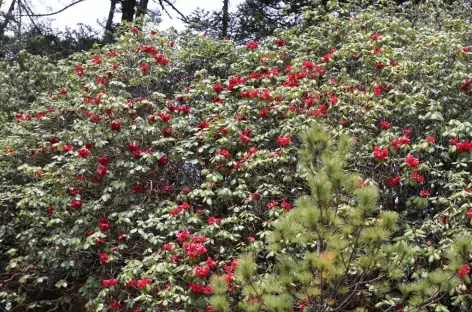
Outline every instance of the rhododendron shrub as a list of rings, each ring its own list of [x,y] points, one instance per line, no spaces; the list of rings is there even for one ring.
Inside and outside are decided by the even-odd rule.
[[[307,193],[306,175],[297,163],[319,157],[301,149],[300,134],[316,122],[326,127],[327,136],[337,139],[348,133],[355,142],[345,167],[365,178],[358,185],[377,185],[379,209],[398,213],[398,229],[385,236],[405,241],[411,255],[401,268],[402,283],[427,283],[430,272],[456,272],[460,283],[445,295],[424,303],[454,309],[470,308],[470,256],[468,243],[462,243],[462,255],[451,260],[450,252],[459,237],[470,237],[472,186],[469,173],[472,129],[469,122],[472,86],[470,43],[471,25],[440,5],[427,4],[409,10],[375,7],[343,18],[343,14],[306,12],[303,25],[276,35],[276,39],[239,46],[229,40],[211,40],[200,34],[157,33],[150,25],[133,30],[127,26],[118,37],[117,43],[74,55],[54,66],[36,92],[31,105],[15,91],[19,109],[8,115],[9,123],[3,123],[0,153],[0,197],[2,220],[0,231],[2,262],[0,300],[5,307],[40,309],[81,307],[85,310],[160,310],[211,311],[209,296],[217,292],[233,300],[220,306],[235,311],[240,301],[259,302],[260,298],[242,292],[248,284],[237,275],[240,256],[250,251],[258,256],[257,273],[269,273],[280,251],[272,251],[266,243],[274,221],[296,212],[295,199]],[[399,299],[381,292],[369,297],[368,305],[392,310],[418,306],[417,295],[422,289],[412,289]],[[314,307],[312,293],[308,302],[293,302],[291,308]],[[212,276],[222,276],[223,287],[210,284]],[[330,296],[315,299],[327,310]],[[332,162],[327,170],[339,171],[343,162]],[[368,218],[382,215],[377,208]]]

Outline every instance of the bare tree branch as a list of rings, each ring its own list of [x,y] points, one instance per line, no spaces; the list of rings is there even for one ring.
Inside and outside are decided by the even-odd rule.
[[[159,3],[162,9],[166,12],[168,16],[172,19],[172,18],[166,9],[165,10],[164,3],[168,5],[176,12],[180,15],[182,20],[185,22],[187,21],[187,17],[183,14],[168,0],[159,0]]]
[[[27,15],[35,29],[41,34],[42,34],[42,32],[40,28],[37,25],[34,20],[32,16],[33,12],[31,8],[25,3],[20,2],[19,4],[24,8],[27,13],[26,15]]]
[[[60,13],[73,6],[86,0],[78,0],[66,6],[60,10],[54,12],[41,14],[25,15],[19,15],[22,16],[38,17],[51,16]]]
[[[9,21],[13,19],[13,13],[16,1],[17,0],[12,0],[11,4],[4,18],[5,18],[4,22],[1,24],[0,25],[0,36],[1,38],[4,34],[6,28],[7,28]]]

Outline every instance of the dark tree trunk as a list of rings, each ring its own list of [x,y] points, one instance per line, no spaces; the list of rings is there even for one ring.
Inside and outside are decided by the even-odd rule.
[[[13,0],[5,16],[5,19],[1,25],[0,23],[0,37],[3,37],[5,30],[7,27],[10,20],[13,19],[13,12],[15,7],[16,1],[17,0]]]
[[[121,1],[122,11],[122,21],[132,22],[134,18],[136,4],[136,0],[123,0]]]
[[[117,0],[111,0],[110,10],[105,28],[105,39],[104,37],[105,42],[111,42],[113,37],[113,20],[117,2]]]
[[[223,10],[222,29],[222,36],[224,37],[228,35],[229,17],[229,0],[223,0]]]
[[[149,0],[140,0],[139,5],[137,9],[136,17],[140,17],[145,15],[147,13],[147,9]]]

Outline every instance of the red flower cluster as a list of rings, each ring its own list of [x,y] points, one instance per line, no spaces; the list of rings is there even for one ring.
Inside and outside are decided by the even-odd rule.
[[[204,278],[209,274],[210,270],[208,266],[202,266],[204,267],[196,266],[194,270],[196,276],[201,277],[199,278]]]
[[[388,129],[392,128],[392,126],[389,122],[385,121],[382,121],[380,123],[379,122],[380,128],[384,129]]]
[[[376,159],[380,161],[384,160],[389,157],[388,156],[389,152],[388,153],[388,148],[382,149],[381,149],[377,146],[375,146],[372,154]]]
[[[392,146],[396,149],[398,149],[403,146],[401,145],[409,144],[411,141],[411,139],[405,136],[401,138],[396,138],[392,140]]]
[[[208,218],[207,223],[210,225],[215,224],[219,225],[221,222],[221,218],[216,218],[212,216]]]
[[[419,183],[420,183],[424,182],[424,178],[418,171],[414,171],[411,175],[412,178]]]
[[[252,41],[248,43],[247,42],[246,48],[249,49],[257,49],[258,47],[258,43],[253,41]]]
[[[211,295],[213,292],[213,290],[211,286],[210,285],[206,286],[201,284],[193,283],[191,283],[189,287],[193,292],[200,294]]]
[[[279,137],[278,138],[278,143],[282,146],[284,146],[290,144],[290,143],[292,139],[290,136],[281,136]]]
[[[420,191],[420,196],[424,198],[429,196],[430,194],[429,190],[424,189]]]
[[[111,286],[116,285],[117,280],[115,279],[109,279],[107,280],[102,280],[102,284],[105,288],[109,288]]]
[[[85,158],[89,156],[90,155],[90,151],[86,148],[82,148],[77,151],[77,152],[80,157]]]
[[[108,220],[102,217],[101,216],[99,223],[99,228],[101,231],[105,231],[110,229],[111,227],[111,226]]]
[[[198,257],[200,255],[207,252],[207,250],[203,244],[199,243],[185,243],[187,242],[183,243],[183,247],[187,254],[188,254],[189,258],[194,259]]]
[[[405,159],[404,163],[409,167],[412,168],[417,168],[420,162],[419,159],[414,157],[413,155],[409,154]]]
[[[468,264],[464,264],[459,270],[457,274],[457,275],[459,278],[463,278],[467,276],[470,272],[470,268]]]
[[[399,176],[395,176],[397,177],[392,177],[388,178],[387,183],[387,184],[389,187],[393,187],[400,184],[401,180],[401,177]]]

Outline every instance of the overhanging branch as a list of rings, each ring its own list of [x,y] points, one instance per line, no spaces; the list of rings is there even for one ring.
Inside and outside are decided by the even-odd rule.
[[[78,0],[74,2],[57,11],[49,13],[39,14],[27,15],[29,14],[23,15],[19,15],[22,16],[36,17],[40,17],[51,16],[60,13],[73,6],[86,0]]]

